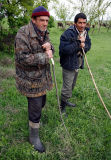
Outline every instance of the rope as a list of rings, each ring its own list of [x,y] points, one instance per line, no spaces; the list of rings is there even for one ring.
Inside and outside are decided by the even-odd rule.
[[[99,98],[103,105],[105,110],[107,113],[110,119],[111,119],[111,115],[106,106],[102,98],[97,86],[95,82],[95,80],[91,71],[90,67],[88,63],[87,57],[86,57],[84,49],[82,48],[83,55],[84,55],[87,66],[89,72],[92,79],[94,85],[97,93],[99,97]]]
[[[110,119],[111,119],[111,115],[106,106],[102,98],[97,86],[94,78],[89,65],[88,62],[87,57],[86,57],[84,49],[82,48],[83,55],[84,55],[87,67],[91,77],[94,85],[99,98],[103,105],[105,110],[107,113]],[[58,89],[56,78],[55,73],[55,67],[53,58],[51,58],[52,66],[52,67],[54,78],[56,91],[57,101],[59,109],[61,120],[65,129],[67,135],[70,139],[71,142],[71,138],[69,133],[65,125],[62,115],[60,106],[60,102],[59,98]]]

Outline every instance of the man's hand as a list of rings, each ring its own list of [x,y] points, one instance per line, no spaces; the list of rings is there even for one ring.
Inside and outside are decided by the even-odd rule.
[[[85,43],[81,43],[80,46],[80,48],[84,48],[85,47]]]
[[[45,51],[51,50],[51,44],[48,42],[47,42],[42,45],[43,49],[47,50]]]
[[[52,50],[46,50],[45,53],[48,54],[49,59],[53,58]]]
[[[80,36],[79,39],[81,41],[80,48],[84,48],[85,46],[85,37],[84,36]]]
[[[86,42],[85,41],[85,37],[83,36],[81,37],[80,35],[79,39],[81,42],[82,43]]]
[[[51,48],[51,44],[48,42],[47,42],[42,45],[42,46],[45,51],[46,54],[48,55],[49,59],[53,58],[53,56]]]

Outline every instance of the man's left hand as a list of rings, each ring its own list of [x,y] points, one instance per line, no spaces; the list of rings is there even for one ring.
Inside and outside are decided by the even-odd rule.
[[[45,51],[51,50],[51,44],[48,42],[47,42],[42,45],[43,49],[47,50]]]

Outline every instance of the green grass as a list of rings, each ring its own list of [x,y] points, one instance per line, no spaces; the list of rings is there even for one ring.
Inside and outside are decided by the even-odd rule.
[[[11,56],[12,63],[8,60],[9,64],[5,65],[4,60],[6,56],[2,56],[2,53],[0,52],[0,107],[0,160],[111,160],[111,121],[108,116],[98,97],[90,76],[86,64],[84,70],[80,70],[76,86],[73,92],[72,96],[71,101],[77,104],[77,107],[72,109],[67,107],[68,118],[66,119],[63,117],[70,136],[68,137],[63,126],[61,121],[57,103],[55,86],[53,90],[47,93],[47,101],[46,106],[43,110],[41,119],[42,125],[40,129],[40,137],[46,148],[46,153],[41,154],[35,151],[32,146],[28,142],[28,122],[27,103],[26,98],[19,94],[15,87],[14,70],[13,58]],[[96,82],[99,90],[108,109],[111,114],[111,43],[111,29],[108,33],[103,27],[101,32],[97,34],[97,31],[90,35],[92,42],[92,46],[91,50],[87,54],[87,58]],[[59,96],[61,91],[62,83],[62,77],[61,68],[59,62],[59,49],[58,51],[60,35],[64,31],[54,28],[50,29],[50,35],[52,43],[54,44],[55,50],[54,61],[55,59],[55,70],[58,87],[59,91]]]

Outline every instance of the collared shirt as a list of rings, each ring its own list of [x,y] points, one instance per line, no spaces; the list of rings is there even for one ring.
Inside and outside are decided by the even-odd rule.
[[[80,32],[75,25],[76,32],[77,31],[79,36],[84,36],[86,39],[86,32],[87,34],[86,28],[81,34]]]

